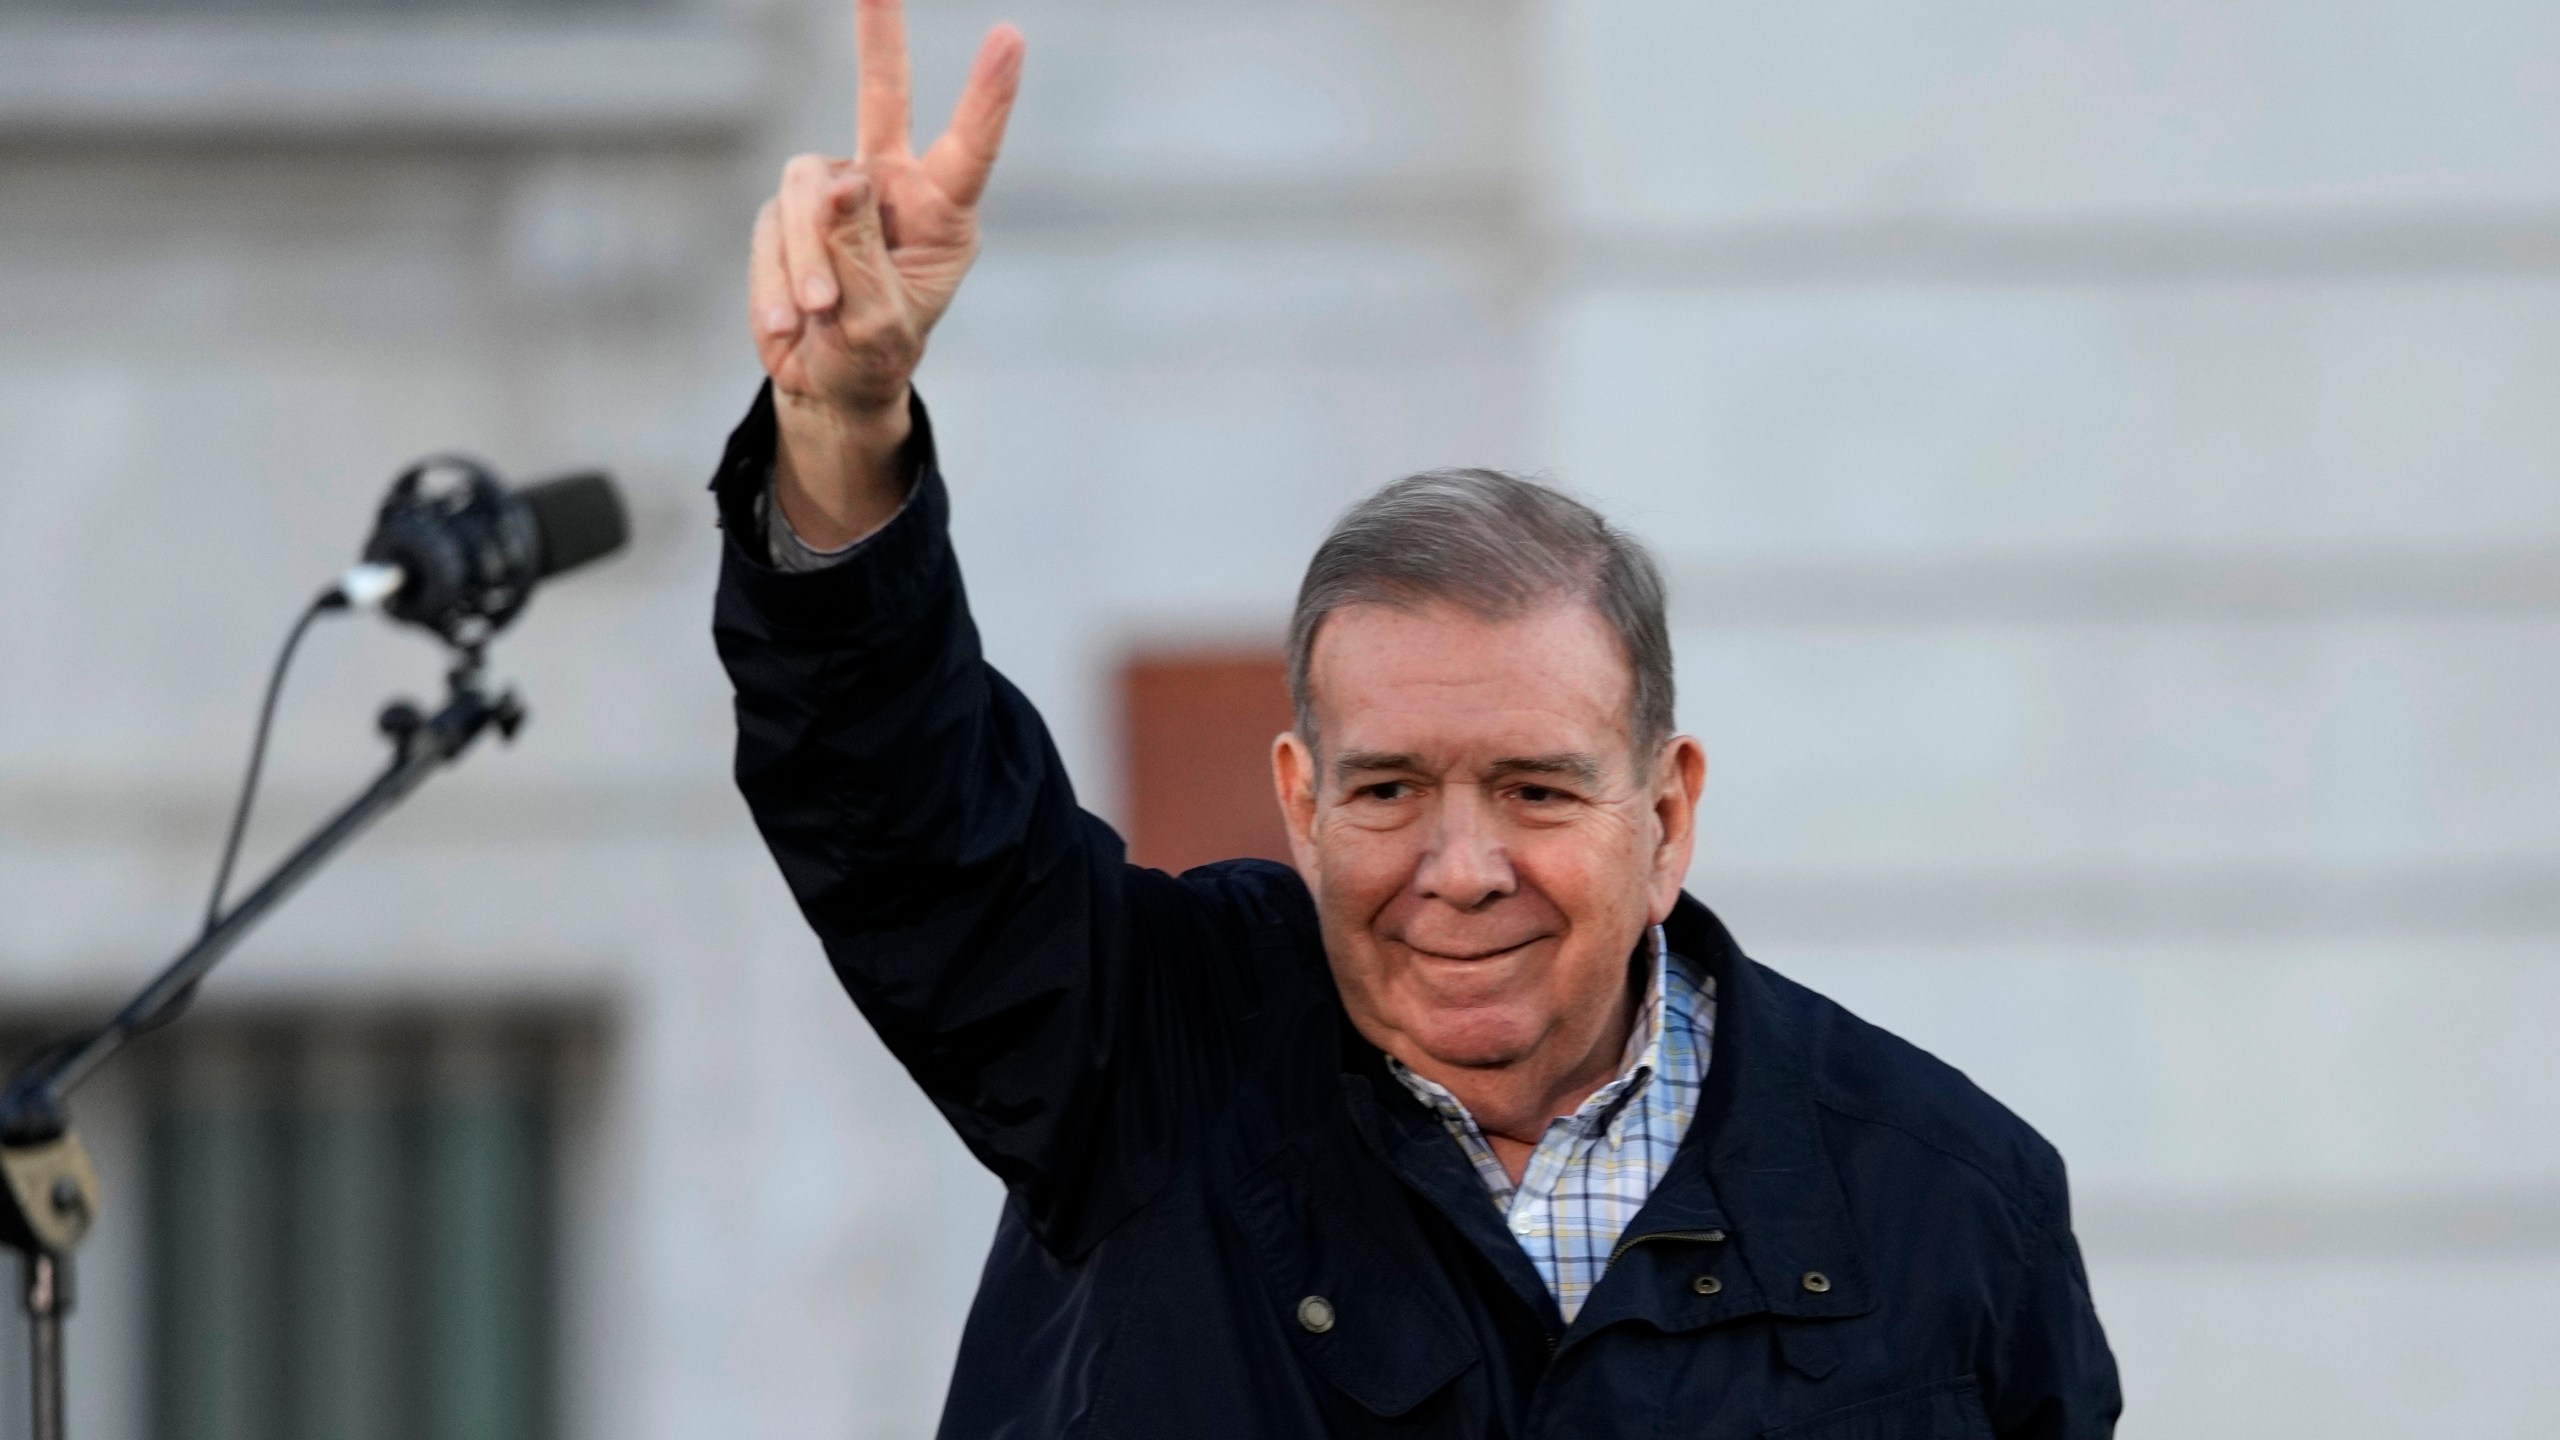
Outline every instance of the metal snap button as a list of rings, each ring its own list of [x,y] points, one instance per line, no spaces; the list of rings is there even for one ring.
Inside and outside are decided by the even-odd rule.
[[[1801,1284],[1806,1291],[1817,1294],[1826,1293],[1832,1288],[1832,1284],[1826,1275],[1818,1271],[1808,1271],[1803,1275]]]
[[[1298,1321],[1307,1332],[1321,1334],[1331,1331],[1336,1321],[1335,1308],[1329,1300],[1319,1295],[1310,1295],[1300,1301],[1296,1312]]]
[[[1692,1291],[1702,1296],[1718,1294],[1722,1288],[1720,1280],[1712,1275],[1699,1275],[1692,1280]]]

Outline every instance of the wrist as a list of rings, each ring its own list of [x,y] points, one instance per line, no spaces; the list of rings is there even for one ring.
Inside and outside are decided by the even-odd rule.
[[[893,403],[864,411],[788,394],[777,388],[773,397],[778,431],[773,484],[775,501],[793,532],[814,549],[834,549],[866,537],[893,517],[905,500],[911,479],[902,460],[913,425],[904,386]]]

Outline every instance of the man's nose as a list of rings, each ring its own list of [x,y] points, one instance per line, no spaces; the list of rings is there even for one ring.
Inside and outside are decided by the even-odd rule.
[[[1495,819],[1476,786],[1454,785],[1443,790],[1431,847],[1415,878],[1420,893],[1469,911],[1516,889],[1516,878]]]

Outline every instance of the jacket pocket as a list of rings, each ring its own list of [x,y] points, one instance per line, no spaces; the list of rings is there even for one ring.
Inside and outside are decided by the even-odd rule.
[[[1285,1156],[1247,1176],[1231,1197],[1232,1213],[1257,1260],[1271,1316],[1307,1365],[1362,1408],[1383,1419],[1406,1415],[1478,1361],[1445,1278],[1426,1270],[1427,1246],[1410,1228],[1400,1196],[1345,1169],[1300,1152]]]
[[[1972,1376],[1955,1377],[1822,1413],[1763,1432],[1763,1440],[1992,1440],[1992,1432],[1980,1398],[1978,1384]]]

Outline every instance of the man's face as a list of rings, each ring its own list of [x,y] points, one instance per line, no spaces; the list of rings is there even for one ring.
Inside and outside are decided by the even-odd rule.
[[[1426,1073],[1577,1064],[1611,1029],[1628,990],[1628,958],[1646,926],[1668,916],[1687,866],[1704,756],[1686,736],[1637,763],[1628,728],[1631,674],[1622,645],[1588,604],[1562,599],[1508,620],[1488,620],[1441,601],[1408,608],[1363,603],[1332,612],[1320,628],[1309,666],[1321,755],[1292,733],[1276,742],[1274,769],[1298,867],[1316,897],[1331,964],[1350,1016],[1369,1041]]]

